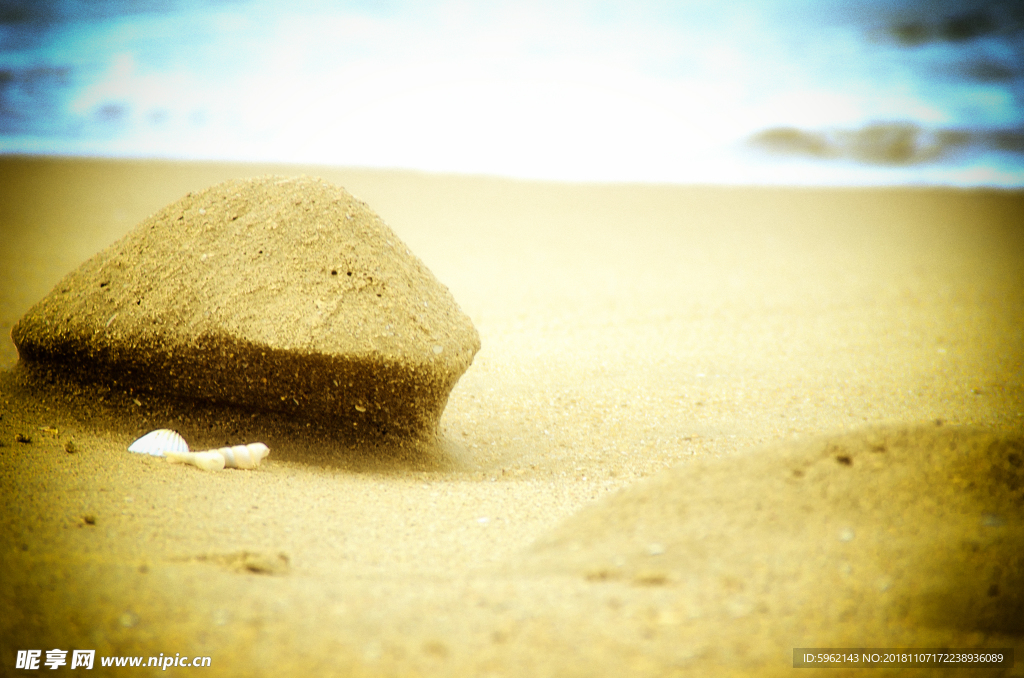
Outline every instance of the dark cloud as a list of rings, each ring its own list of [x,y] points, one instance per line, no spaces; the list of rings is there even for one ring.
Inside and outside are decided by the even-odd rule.
[[[936,161],[969,152],[978,152],[991,149],[1007,152],[1024,154],[1024,129],[981,131],[958,129],[925,129],[907,121],[872,124],[858,129],[817,131],[786,127],[766,129],[748,138],[748,146],[771,154],[799,156],[821,159],[845,159],[874,165],[912,165]]]
[[[991,60],[979,60],[974,62],[966,64],[963,69],[968,77],[972,79],[984,82],[1003,82],[1012,81],[1024,74],[1024,67],[1019,65],[1013,66]]]
[[[190,3],[183,0],[0,0],[0,25],[35,24],[55,24],[78,21],[174,12],[195,3]],[[204,4],[222,5],[244,5],[238,0],[211,0]]]
[[[47,21],[52,17],[49,5],[43,2],[33,2],[29,0],[0,0],[0,25],[22,24],[36,22]]]
[[[55,122],[64,91],[69,84],[71,75],[68,68],[59,67],[37,66],[18,69],[0,69],[0,134],[14,134],[50,128]]]
[[[968,40],[994,32],[999,26],[988,11],[979,10],[958,15],[947,18],[939,24],[939,38],[946,40],[956,42]]]
[[[1002,130],[993,132],[988,135],[991,145],[998,150],[1021,154],[1024,155],[1024,129],[1016,129],[1014,130]]]
[[[1011,2],[991,2],[966,10],[936,17],[931,12],[898,20],[889,26],[888,33],[897,43],[907,46],[914,46],[933,41],[942,41],[956,43],[991,35],[1008,36],[1024,32],[1024,3],[1018,0]]]
[[[834,152],[825,134],[803,130],[791,127],[779,127],[764,130],[754,135],[749,141],[751,145],[760,149],[777,154],[802,155],[821,158],[834,157]]]
[[[932,37],[932,33],[928,26],[920,22],[908,22],[891,27],[890,31],[899,43],[906,45],[917,45],[928,41]]]
[[[106,124],[119,124],[124,122],[127,118],[130,111],[129,107],[125,104],[117,102],[110,102],[102,105],[97,108],[95,112],[96,119],[100,122]]]

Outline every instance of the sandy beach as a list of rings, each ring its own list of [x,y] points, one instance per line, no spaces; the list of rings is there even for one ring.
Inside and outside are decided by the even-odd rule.
[[[0,164],[0,674],[32,675],[14,668],[18,650],[94,649],[97,656],[210,656],[204,676],[588,676],[791,675],[794,647],[1015,647],[1013,669],[975,669],[979,675],[1024,675],[1024,479],[1014,461],[1024,436],[1024,192],[939,189],[819,189],[565,184],[326,167],[10,158]],[[444,283],[478,330],[483,347],[452,393],[440,424],[445,444],[419,455],[346,447],[317,421],[195,407],[100,387],[37,384],[21,378],[9,330],[63,276],[167,203],[223,180],[271,173],[316,175],[345,188],[373,208]],[[263,440],[272,453],[258,470],[208,473],[125,452],[132,439],[163,426],[179,430],[195,448]],[[955,459],[959,449],[995,454],[992,469],[937,466],[927,475],[905,459]],[[797,477],[838,490],[786,493],[768,481],[783,464],[805,464]],[[876,524],[898,532],[889,545],[859,546]],[[898,531],[888,504],[920,519],[913,534]],[[160,668],[104,668],[97,675],[164,674]],[[717,527],[698,559],[693,542],[700,525]],[[991,505],[978,489],[991,480],[1001,492]],[[762,561],[784,538],[794,548]],[[853,527],[827,518],[849,509]],[[825,502],[803,515],[805,496]],[[845,468],[867,475],[836,481]],[[949,590],[950,614],[935,592]],[[167,676],[201,671],[171,666]],[[981,544],[963,558],[959,544]],[[667,517],[658,506],[685,506]]]

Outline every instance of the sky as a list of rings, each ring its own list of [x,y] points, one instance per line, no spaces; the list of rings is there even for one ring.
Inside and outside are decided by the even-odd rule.
[[[14,153],[298,162],[577,181],[720,183],[1024,185],[1024,3],[1003,1],[755,0],[594,2],[461,2],[312,2],[149,0],[0,0],[0,153]]]

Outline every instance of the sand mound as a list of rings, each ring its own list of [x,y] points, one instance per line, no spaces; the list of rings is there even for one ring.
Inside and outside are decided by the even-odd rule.
[[[947,426],[880,428],[785,445],[735,457],[695,461],[628,488],[580,512],[534,546],[516,567],[538,574],[566,574],[598,584],[663,587],[668,605],[659,612],[684,628],[688,646],[739,649],[751,662],[778,665],[778,651],[796,647],[887,647],[931,641],[978,643],[985,637],[1014,636],[1024,632],[1024,439]]]
[[[341,431],[357,437],[389,435],[424,437],[433,435],[450,392],[480,346],[476,330],[449,293],[373,211],[344,190],[316,179],[271,177],[223,183],[169,205],[62,280],[50,294],[26,314],[11,332],[23,362],[131,390],[336,420]]]

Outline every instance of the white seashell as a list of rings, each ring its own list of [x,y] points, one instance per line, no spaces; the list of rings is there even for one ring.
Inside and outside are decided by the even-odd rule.
[[[199,452],[168,452],[166,456],[170,462],[187,463],[209,471],[221,470],[226,467],[244,469],[253,469],[259,466],[263,458],[269,455],[269,449],[264,443],[254,443],[247,445],[242,445]]]
[[[166,456],[171,463],[186,463],[208,471],[220,470],[226,467],[244,469],[253,469],[258,467],[263,459],[269,455],[269,447],[260,442],[192,453],[182,436],[174,431],[166,429],[160,429],[151,432],[137,440],[128,448],[130,452],[148,454],[155,456]]]
[[[230,447],[221,448],[211,451],[221,454],[224,458],[226,467],[244,469],[253,469],[258,467],[263,459],[270,454],[269,447],[262,443],[258,442],[245,445],[241,445]]]
[[[187,463],[207,471],[217,471],[222,470],[225,466],[225,457],[216,451],[196,452],[192,452],[168,451],[166,455],[170,463]]]
[[[133,453],[148,454],[154,456],[165,456],[165,452],[188,452],[189,448],[183,437],[175,431],[167,429],[159,429],[150,432],[136,440],[129,446],[128,451]]]

